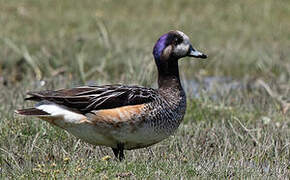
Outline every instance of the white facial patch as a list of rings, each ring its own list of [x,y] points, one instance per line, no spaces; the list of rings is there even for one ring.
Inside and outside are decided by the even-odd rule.
[[[173,51],[176,56],[181,56],[179,57],[186,56],[187,52],[188,53],[190,45],[190,41],[188,36],[182,32],[181,31],[177,31],[177,33],[178,33],[183,37],[183,41],[182,43],[177,45],[174,50],[175,51]]]

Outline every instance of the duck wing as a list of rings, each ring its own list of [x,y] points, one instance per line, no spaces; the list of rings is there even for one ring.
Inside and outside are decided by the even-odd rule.
[[[69,109],[75,110],[83,114],[87,113],[94,110],[109,109],[130,105],[135,105],[147,103],[151,102],[158,99],[158,94],[157,90],[151,88],[147,88],[139,86],[128,86],[116,84],[117,85],[91,86],[85,86],[68,89],[53,90],[32,92],[26,93],[31,96],[24,100],[41,101],[48,101],[60,105],[62,105]]]

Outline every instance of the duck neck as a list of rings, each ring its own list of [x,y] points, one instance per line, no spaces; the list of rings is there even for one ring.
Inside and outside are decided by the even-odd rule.
[[[158,69],[158,86],[160,90],[171,89],[178,90],[182,90],[182,87],[180,81],[178,64],[178,60],[176,59],[168,59],[170,60],[161,61],[161,63],[157,65]]]

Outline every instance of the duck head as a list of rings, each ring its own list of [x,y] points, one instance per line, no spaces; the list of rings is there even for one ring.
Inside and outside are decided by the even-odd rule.
[[[153,55],[155,59],[157,65],[163,64],[167,61],[175,61],[179,59],[187,56],[192,57],[205,59],[208,56],[196,50],[191,44],[189,39],[187,35],[180,31],[174,30],[176,31],[171,31],[161,36],[156,43],[153,49]]]
[[[154,56],[158,71],[158,81],[159,87],[170,84],[180,84],[179,76],[178,63],[179,59],[187,56],[192,57],[205,59],[208,56],[194,49],[187,35],[180,31],[171,31],[161,36],[156,43],[153,49],[153,56]]]
[[[182,88],[180,82],[179,76],[178,61],[179,59],[187,56],[192,57],[205,59],[208,56],[194,49],[187,35],[180,31],[174,30],[176,31],[171,31],[161,36],[156,43],[153,49],[153,54],[158,71],[158,85],[160,89],[165,88],[169,86],[173,86],[178,88]]]

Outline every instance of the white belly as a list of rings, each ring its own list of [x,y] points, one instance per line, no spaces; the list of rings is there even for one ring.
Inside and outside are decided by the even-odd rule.
[[[102,145],[110,147],[115,147],[116,149],[118,143],[124,144],[124,149],[134,149],[139,148],[146,147],[159,142],[164,139],[168,137],[168,135],[164,135],[158,134],[151,129],[147,128],[146,125],[133,131],[131,127],[124,126],[119,128],[115,128],[101,127],[103,128],[93,126],[90,124],[78,124],[77,126],[73,126],[64,128],[70,133],[79,138],[91,144],[96,145]]]

